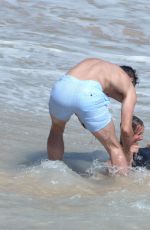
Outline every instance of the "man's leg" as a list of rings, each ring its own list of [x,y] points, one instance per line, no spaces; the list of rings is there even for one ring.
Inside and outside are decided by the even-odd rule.
[[[110,156],[111,162],[113,166],[117,166],[121,173],[127,173],[127,163],[126,158],[121,146],[118,141],[116,136],[115,129],[113,121],[111,121],[106,127],[99,131],[98,132],[94,132],[93,134],[103,145],[109,154]]]
[[[64,121],[57,120],[57,119],[51,116],[52,122],[50,133],[47,142],[47,146],[48,156],[49,160],[61,160],[63,159],[64,149],[63,133],[64,131],[66,122]]]

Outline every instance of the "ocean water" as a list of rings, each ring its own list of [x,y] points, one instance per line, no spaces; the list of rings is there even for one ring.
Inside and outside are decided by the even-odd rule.
[[[0,229],[4,230],[15,229],[38,229],[43,230],[52,229],[61,230],[65,229],[72,230],[76,229],[99,230],[119,229],[149,230],[150,218],[150,172],[142,167],[135,170],[131,169],[128,177],[108,175],[104,162],[108,157],[102,146],[85,130],[80,125],[76,117],[72,117],[67,125],[64,136],[65,144],[64,162],[52,162],[47,160],[46,145],[50,124],[48,105],[50,91],[54,82],[71,67],[83,59],[89,57],[99,57],[117,64],[130,65],[137,70],[139,81],[137,88],[138,101],[135,110],[135,114],[144,120],[145,128],[145,134],[140,146],[145,146],[150,140],[150,119],[149,115],[150,81],[149,77],[150,71],[150,32],[149,28],[150,20],[149,15],[150,7],[147,1],[133,0],[129,1],[121,0],[107,0],[103,1],[93,0],[80,0],[76,1],[60,0],[0,0],[0,7],[0,143]],[[112,111],[118,137],[119,135],[120,104],[112,100]]]

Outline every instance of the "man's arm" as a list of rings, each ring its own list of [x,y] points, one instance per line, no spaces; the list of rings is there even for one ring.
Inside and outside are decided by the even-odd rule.
[[[130,86],[128,90],[127,94],[124,98],[122,102],[121,115],[121,136],[123,147],[123,149],[126,155],[128,163],[129,161],[130,163],[130,146],[135,142],[134,138],[134,134],[132,128],[132,118],[134,110],[134,109],[136,102],[136,94],[135,90],[133,86]]]

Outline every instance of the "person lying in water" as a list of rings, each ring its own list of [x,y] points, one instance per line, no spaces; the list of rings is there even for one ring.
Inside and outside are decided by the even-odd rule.
[[[142,120],[138,117],[134,115],[132,118],[132,127],[134,134],[135,137],[138,136],[138,141],[134,143],[130,146],[129,155],[130,153],[130,160],[131,158],[129,166],[132,166],[133,164],[133,160],[138,153],[140,148],[139,147],[139,141],[143,140],[144,128],[144,124]],[[122,140],[120,136],[120,143],[122,147]]]
[[[138,142],[137,143],[132,145],[130,149],[130,152],[133,157],[132,158],[131,166],[134,167],[145,167],[146,169],[150,169],[150,144],[148,143],[149,144],[145,147],[144,148],[140,148]],[[132,125],[132,126],[134,133],[140,135],[141,140],[143,140],[144,128],[144,124],[142,120],[136,116],[133,116]]]
[[[139,143],[137,142],[130,147],[131,160],[132,158],[130,165],[133,167],[145,167],[146,169],[150,169],[150,143],[148,143],[146,147],[140,148]],[[144,128],[144,124],[142,120],[138,117],[137,116],[133,116],[132,122],[132,126],[134,134],[139,136],[139,140],[143,140]],[[121,144],[121,139],[120,142]]]

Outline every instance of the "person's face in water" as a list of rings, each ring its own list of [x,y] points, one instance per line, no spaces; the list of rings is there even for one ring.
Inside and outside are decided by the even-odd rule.
[[[144,132],[144,125],[138,124],[133,127],[134,139],[136,143],[137,143],[142,140],[143,140]],[[122,146],[122,140],[120,136],[120,143]]]
[[[138,141],[139,141],[143,140],[144,132],[144,125],[139,124],[136,126],[137,127],[133,129],[134,135],[137,136]]]

